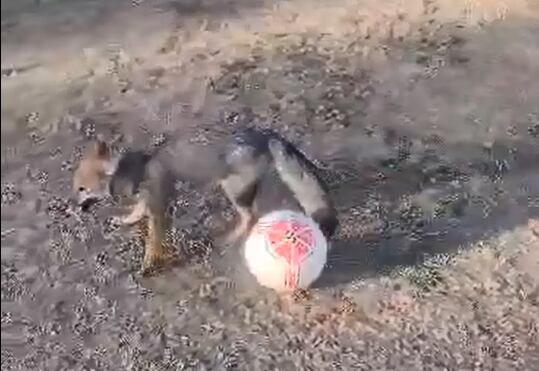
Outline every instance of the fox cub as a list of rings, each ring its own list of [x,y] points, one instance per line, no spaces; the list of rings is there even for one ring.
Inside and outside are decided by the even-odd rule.
[[[196,145],[186,142],[179,142],[174,145],[167,145],[152,152],[130,150],[118,156],[112,156],[110,147],[104,140],[98,139],[87,149],[74,173],[73,188],[78,205],[85,211],[96,201],[107,196],[128,198],[133,204],[130,214],[117,218],[121,225],[131,225],[147,218],[143,271],[147,272],[165,260],[164,242],[167,230],[171,225],[171,217],[168,212],[168,205],[176,197],[174,185],[177,178],[190,178],[188,168],[206,182],[214,182],[220,186],[240,217],[239,223],[225,240],[228,244],[247,234],[256,220],[255,203],[262,180],[271,170],[275,170],[280,179],[288,188],[304,212],[315,220],[328,240],[332,237],[338,226],[337,214],[324,183],[317,174],[317,167],[292,144],[273,131],[248,128],[240,131],[213,145]]]

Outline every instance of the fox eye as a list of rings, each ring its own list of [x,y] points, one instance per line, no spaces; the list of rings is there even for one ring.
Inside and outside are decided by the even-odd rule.
[[[80,192],[84,192],[85,191],[85,187],[82,186],[78,188],[79,193]]]

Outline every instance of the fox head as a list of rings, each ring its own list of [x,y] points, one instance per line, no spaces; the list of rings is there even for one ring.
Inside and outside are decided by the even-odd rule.
[[[107,143],[103,139],[98,139],[88,147],[84,153],[73,175],[73,191],[75,199],[78,205],[83,211],[88,209],[92,204],[108,195],[107,181],[116,169],[116,162],[111,156],[111,152]]]

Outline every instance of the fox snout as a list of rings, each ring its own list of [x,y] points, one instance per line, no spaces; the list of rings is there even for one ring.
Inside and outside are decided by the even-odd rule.
[[[99,198],[95,197],[90,197],[83,200],[79,200],[78,205],[81,211],[86,212],[88,212],[92,206],[98,202],[99,200]]]
[[[104,195],[103,195],[86,190],[81,186],[76,192],[76,193],[72,199],[73,204],[81,210],[81,211],[86,212],[95,204],[102,199]]]

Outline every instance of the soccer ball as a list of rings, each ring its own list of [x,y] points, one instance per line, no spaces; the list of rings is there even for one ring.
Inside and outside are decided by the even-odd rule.
[[[280,210],[269,213],[260,218],[251,231],[245,243],[244,254],[248,269],[256,278],[260,285],[279,291],[292,291],[299,288],[304,289],[308,287],[320,276],[327,259],[328,244],[317,223],[309,217],[302,213],[288,210]]]

